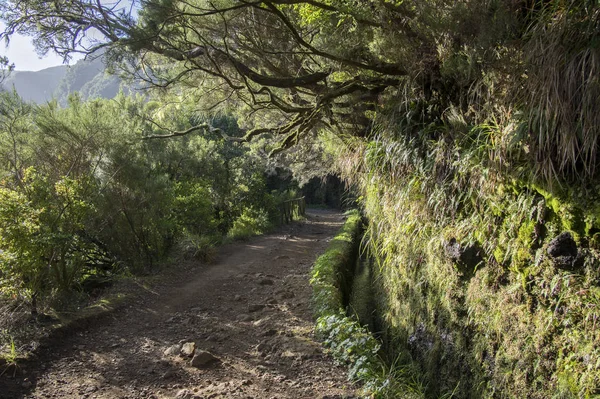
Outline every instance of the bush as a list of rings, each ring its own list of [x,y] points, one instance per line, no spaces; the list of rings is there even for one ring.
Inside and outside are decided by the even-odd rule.
[[[92,242],[87,241],[81,232],[87,219],[94,210],[94,206],[84,198],[89,185],[85,180],[76,180],[67,178],[54,182],[38,174],[32,167],[25,171],[19,187],[0,186],[0,238],[2,238],[2,248],[0,252],[0,268],[3,278],[1,285],[3,292],[33,300],[39,296],[57,291],[64,292],[73,288],[91,265],[90,260],[97,260],[96,255],[102,251]],[[35,311],[35,300],[32,304]]]
[[[111,101],[97,100],[83,103],[76,95],[71,97],[67,109],[52,103],[38,107],[29,106],[15,94],[0,92],[0,293],[33,304],[50,305],[59,293],[62,298],[76,297],[63,294],[73,291],[95,290],[110,283],[115,274],[123,272],[145,273],[151,270],[176,249],[185,257],[208,261],[214,256],[214,246],[228,232],[230,238],[245,238],[268,231],[278,210],[276,197],[267,192],[263,170],[264,162],[245,145],[233,144],[219,134],[191,135],[170,140],[143,140],[142,136],[161,135],[162,131],[150,119],[175,130],[199,121],[180,111],[170,112],[141,100],[120,96]],[[232,117],[224,117],[216,121],[222,129],[241,136]]]
[[[216,228],[216,224],[214,220],[214,212],[209,190],[208,185],[202,182],[186,181],[184,182],[176,182],[174,189],[175,196],[173,205],[174,209],[174,218],[177,224],[187,232],[197,236],[209,234],[213,234]]]
[[[239,239],[243,240],[253,236],[262,234],[269,230],[272,226],[268,214],[263,208],[245,208],[241,215],[235,220],[232,227],[226,236],[231,239]]]
[[[213,238],[208,236],[201,236],[187,233],[179,241],[177,247],[178,255],[183,257],[185,259],[194,259],[203,262],[211,262],[216,255],[215,242],[217,241]]]

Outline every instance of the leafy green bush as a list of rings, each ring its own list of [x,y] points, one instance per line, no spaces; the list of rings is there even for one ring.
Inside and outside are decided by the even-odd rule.
[[[152,268],[156,261],[163,258],[169,252],[176,240],[179,230],[173,214],[176,190],[173,183],[163,171],[153,167],[149,164],[145,148],[135,148],[123,145],[116,145],[111,148],[112,152],[104,167],[104,175],[101,179],[102,191],[98,193],[96,200],[98,204],[98,217],[90,221],[87,231],[98,239],[116,258],[125,263],[134,271],[142,272]]]
[[[3,240],[0,257],[0,269],[4,278],[2,285],[4,293],[21,296],[34,301],[37,296],[56,291],[69,291],[85,273],[89,266],[88,261],[99,250],[93,242],[88,242],[78,233],[82,230],[86,219],[95,210],[93,205],[84,199],[87,183],[83,180],[63,179],[54,183],[41,176],[32,167],[23,172],[20,190],[14,187],[0,185],[0,236]]]
[[[250,208],[246,208],[238,218],[234,222],[232,227],[226,236],[231,239],[241,239],[243,240],[253,236],[262,234],[270,229],[272,225],[269,219],[268,213],[263,208]]]
[[[216,228],[216,224],[213,218],[214,212],[210,196],[208,185],[202,182],[187,181],[183,182],[180,181],[175,183],[174,190],[174,218],[177,224],[182,227],[188,232],[198,235],[214,234]]]
[[[41,273],[43,266],[36,262],[37,253],[35,243],[35,237],[41,228],[39,220],[40,210],[33,207],[24,194],[9,189],[5,187],[0,187],[0,236],[2,240],[2,247],[0,251],[0,283],[5,293],[12,296],[23,295],[25,290],[30,294],[36,287],[35,276]]]
[[[344,364],[350,365],[349,376],[351,380],[370,382],[372,378],[371,374],[379,365],[380,360],[378,354],[380,348],[380,344],[372,335],[367,328],[363,327],[353,319],[349,318],[343,313],[339,313],[320,317],[317,322],[315,330],[317,334],[323,338],[325,344],[336,359]]]

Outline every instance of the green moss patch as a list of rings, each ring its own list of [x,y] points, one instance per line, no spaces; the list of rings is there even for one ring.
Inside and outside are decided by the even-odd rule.
[[[600,393],[600,309],[598,300],[600,289],[600,236],[596,220],[598,197],[581,188],[544,190],[523,175],[511,175],[515,170],[501,171],[471,148],[460,143],[397,139],[395,125],[368,143],[355,143],[348,158],[359,162],[342,173],[359,188],[362,209],[369,221],[366,231],[367,250],[375,260],[373,279],[383,345],[381,353],[388,359],[396,359],[424,389],[425,397],[488,398],[594,398]],[[575,251],[560,250],[558,237],[566,233],[574,239]],[[469,248],[476,248],[479,262],[465,262]]]
[[[356,211],[351,211],[343,227],[333,240],[325,253],[314,264],[311,274],[311,284],[313,288],[313,304],[316,320],[316,332],[337,361],[349,366],[349,379],[363,384],[363,392],[366,396],[374,398],[406,398],[421,397],[418,383],[406,384],[408,371],[397,364],[388,365],[381,356],[381,343],[356,319],[346,315],[345,305],[349,292],[362,228],[360,214]]]

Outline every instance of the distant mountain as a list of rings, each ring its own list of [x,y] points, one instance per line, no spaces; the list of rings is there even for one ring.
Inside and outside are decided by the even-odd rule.
[[[107,74],[106,69],[101,59],[91,60],[81,60],[72,66],[58,66],[45,69],[37,72],[25,71],[13,71],[2,84],[2,88],[10,91],[14,87],[19,95],[27,101],[38,103],[44,103],[56,98],[60,104],[65,105],[70,94],[78,91],[84,100],[95,98],[113,98],[118,93],[122,86],[124,91],[129,91],[130,87],[123,85],[119,77]]]
[[[13,71],[5,80],[2,85],[5,90],[10,90],[14,87],[21,97],[26,100],[38,103],[42,103],[52,99],[58,85],[66,76],[68,67],[66,66],[56,66],[36,72],[26,71]]]

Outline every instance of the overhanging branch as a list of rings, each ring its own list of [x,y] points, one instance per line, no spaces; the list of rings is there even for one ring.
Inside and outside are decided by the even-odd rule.
[[[202,130],[213,133],[218,133],[225,139],[229,141],[236,142],[243,142],[247,141],[244,138],[232,137],[226,134],[222,129],[214,127],[207,123],[203,123],[189,128],[189,129],[182,131],[175,131],[167,128],[161,127],[159,128],[168,132],[167,134],[157,135],[143,136],[141,140],[166,139],[185,136],[197,131]],[[157,126],[159,126],[155,121],[150,121]]]

